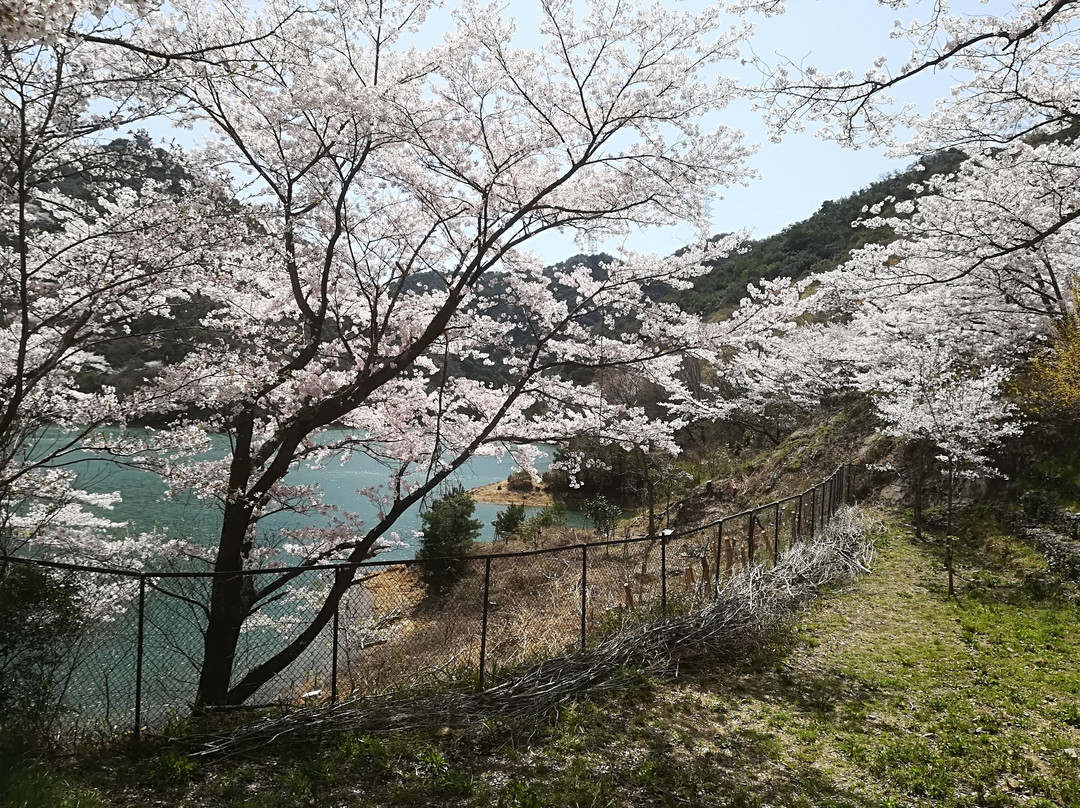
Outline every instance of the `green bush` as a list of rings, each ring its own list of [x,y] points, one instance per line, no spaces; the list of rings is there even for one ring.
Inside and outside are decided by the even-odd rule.
[[[28,747],[42,741],[59,710],[56,676],[83,629],[84,617],[78,605],[78,586],[71,577],[63,577],[34,566],[9,562],[0,566],[0,683],[0,747]]]
[[[519,534],[523,540],[530,541],[537,547],[541,545],[544,529],[564,525],[566,520],[566,507],[561,504],[557,504],[552,507],[543,510],[525,521],[519,530]]]
[[[492,523],[495,530],[496,538],[505,537],[519,533],[526,519],[524,504],[511,504],[505,510],[500,512]]]
[[[609,540],[613,536],[621,511],[620,506],[601,495],[585,502],[584,510],[587,517],[592,523],[595,531],[602,540]]]
[[[546,488],[550,491],[565,491],[570,489],[570,480],[569,475],[565,469],[556,469],[543,472],[541,475],[541,479]]]
[[[531,492],[534,487],[533,481],[531,476],[528,472],[520,471],[509,475],[507,479],[507,488],[512,491],[523,492]]]
[[[482,525],[480,521],[473,518],[474,501],[458,486],[452,488],[432,503],[431,509],[420,514],[423,525],[423,535],[416,558],[420,561],[421,576],[427,585],[437,591],[445,591],[459,578],[464,570],[465,563],[461,556],[465,555],[479,536]]]

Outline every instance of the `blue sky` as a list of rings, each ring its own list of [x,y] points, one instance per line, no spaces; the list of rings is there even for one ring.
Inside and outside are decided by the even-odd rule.
[[[786,136],[781,144],[768,143],[761,120],[747,109],[739,109],[740,125],[750,140],[763,144],[751,163],[762,176],[750,189],[735,188],[724,192],[725,200],[714,205],[712,219],[716,232],[751,227],[757,237],[767,236],[814,213],[824,201],[844,196],[865,186],[889,172],[906,167],[912,159],[886,159],[883,149],[848,149],[815,138],[812,131]],[[859,76],[879,56],[889,56],[889,63],[899,65],[910,55],[910,43],[888,39],[888,33],[898,14],[869,0],[790,0],[787,14],[759,22],[753,48],[762,60],[775,62],[783,58],[831,71],[847,68]],[[936,96],[945,93],[952,82],[945,75],[906,88],[913,94],[903,99],[915,102],[922,108],[930,108]]]
[[[760,176],[747,187],[716,189],[721,197],[711,205],[712,234],[750,229],[753,238],[763,238],[813,214],[824,201],[844,197],[866,186],[890,172],[904,169],[914,161],[910,158],[889,159],[884,148],[847,149],[815,137],[812,123],[805,132],[787,135],[781,143],[769,143],[764,124],[747,102],[740,102],[725,110],[717,119],[746,133],[746,142],[759,144],[759,151],[749,162]],[[895,19],[927,18],[934,5],[928,0],[912,2],[913,9],[897,12],[872,0],[788,0],[788,12],[773,18],[754,18],[757,31],[750,45],[760,59],[772,63],[788,60],[831,72],[845,68],[860,76],[879,56],[887,56],[889,65],[897,67],[908,59],[912,47],[908,41],[888,38]],[[614,252],[621,244],[633,250],[669,254],[697,238],[693,226],[684,225],[597,243],[596,250]],[[914,103],[918,109],[929,110],[937,98],[945,96],[957,77],[939,73],[904,86],[898,101]],[[583,250],[567,236],[552,236],[534,244],[534,251],[550,264]],[[975,14],[1006,5],[1005,0],[955,0],[954,5]],[[746,67],[741,79],[752,84],[759,74]]]

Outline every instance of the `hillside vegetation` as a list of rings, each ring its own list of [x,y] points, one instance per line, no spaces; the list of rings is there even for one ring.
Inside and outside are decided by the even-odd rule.
[[[654,299],[664,298],[695,314],[716,318],[726,316],[739,302],[750,283],[782,277],[800,278],[838,266],[856,249],[869,243],[889,242],[894,236],[888,228],[869,229],[853,226],[867,207],[889,196],[898,201],[916,198],[911,186],[931,176],[953,172],[962,162],[961,152],[950,150],[930,155],[908,169],[891,174],[839,200],[826,200],[815,214],[765,238],[749,240],[747,250],[709,264],[709,272],[697,279],[691,289],[674,291],[662,281],[646,286],[645,292]],[[138,381],[187,356],[192,334],[203,330],[196,324],[210,309],[199,297],[185,304],[174,303],[171,318],[145,317],[125,333],[119,332],[99,347],[111,372],[87,371],[79,378],[83,388],[96,390],[106,383],[126,392]],[[120,187],[139,192],[149,179],[179,195],[190,178],[176,157],[163,150],[140,146],[138,142],[117,138],[105,148],[109,180]],[[93,203],[104,184],[103,171],[92,168],[81,172],[67,171],[53,188],[85,203]],[[608,254],[578,254],[543,270],[549,279],[583,264],[594,279],[604,277],[603,264],[615,260]],[[451,365],[472,379],[492,383],[504,381],[500,362],[465,361]],[[496,317],[509,316],[503,280],[496,278],[477,290],[480,296],[489,300],[489,312]],[[407,279],[404,289],[415,290],[442,285],[436,273],[420,271]],[[554,282],[555,296],[562,304],[573,301],[577,290]],[[637,330],[632,318],[617,322],[617,330]],[[601,321],[598,314],[582,320],[588,327],[596,329]],[[524,334],[515,335],[519,347],[527,342]],[[0,245],[7,243],[0,233]]]
[[[870,243],[888,242],[894,236],[887,228],[867,229],[852,225],[865,215],[865,209],[890,196],[897,201],[911,200],[917,196],[910,186],[937,174],[948,174],[956,170],[963,160],[962,154],[955,150],[947,150],[926,157],[906,170],[891,174],[839,200],[825,201],[817,212],[808,218],[790,225],[777,234],[749,241],[749,251],[715,262],[708,274],[696,280],[693,288],[672,293],[672,298],[687,310],[703,315],[721,315],[733,309],[745,295],[748,284],[780,277],[802,278],[812,273],[831,269],[846,260],[851,251]]]

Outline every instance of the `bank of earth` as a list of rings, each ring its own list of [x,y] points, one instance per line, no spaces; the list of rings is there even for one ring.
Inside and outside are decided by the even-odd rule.
[[[511,490],[505,480],[469,489],[466,493],[475,502],[481,502],[500,505],[520,504],[531,507],[553,507],[556,503],[556,499],[543,484],[536,484],[530,491]]]

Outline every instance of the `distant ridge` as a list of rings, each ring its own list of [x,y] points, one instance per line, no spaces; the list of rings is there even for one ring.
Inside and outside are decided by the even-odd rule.
[[[669,292],[669,298],[688,311],[704,316],[722,316],[734,308],[745,294],[747,285],[761,279],[773,279],[786,276],[799,278],[818,271],[834,268],[848,258],[851,251],[869,243],[887,242],[894,237],[890,230],[852,227],[852,223],[861,217],[864,206],[876,204],[889,195],[898,201],[912,199],[917,196],[908,186],[933,176],[955,172],[965,157],[958,150],[947,150],[927,157],[908,169],[889,175],[840,200],[824,202],[818,211],[808,218],[788,226],[778,233],[763,239],[754,239],[749,242],[750,251],[712,263],[710,272],[696,280],[692,289]]]

